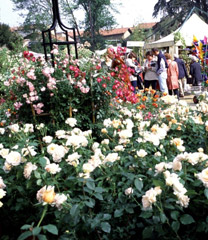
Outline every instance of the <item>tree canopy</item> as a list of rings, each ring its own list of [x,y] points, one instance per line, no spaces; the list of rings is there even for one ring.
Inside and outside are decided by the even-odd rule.
[[[168,1],[164,0],[158,0],[154,7],[153,17],[157,17],[159,15],[161,16],[161,20],[154,28],[155,33],[156,31],[160,32],[160,35],[166,35],[178,28],[181,24],[188,16],[194,7],[194,11],[198,12],[203,19],[207,22],[208,22],[208,1],[206,0],[171,0]]]
[[[102,45],[104,40],[100,34],[100,29],[109,29],[115,24],[115,20],[111,12],[113,9],[113,5],[110,0],[59,0],[59,8],[62,18],[63,16],[65,21],[70,23],[69,27],[75,27],[77,31],[79,36],[80,36],[79,24],[75,14],[77,10],[84,10],[84,15],[83,26],[85,34],[84,36],[84,40],[87,40],[91,43],[92,49],[98,48]],[[52,21],[52,0],[38,0],[40,1],[32,0],[11,0],[14,2],[16,10],[26,10],[23,14],[25,17],[24,27],[28,32],[28,26],[31,30],[31,28],[35,27],[35,29],[41,31],[45,29],[51,25]]]
[[[0,24],[0,47],[5,46],[10,50],[17,50],[22,46],[23,40],[21,36],[16,33],[11,31],[9,26],[6,24]]]

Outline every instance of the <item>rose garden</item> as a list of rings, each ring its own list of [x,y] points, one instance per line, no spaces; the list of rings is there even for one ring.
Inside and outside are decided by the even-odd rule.
[[[194,110],[184,101],[179,101],[173,96],[162,96],[157,92],[147,89],[134,95],[128,80],[128,68],[120,61],[120,57],[126,50],[120,47],[114,54],[119,64],[113,69],[109,70],[101,65],[101,59],[97,57],[80,57],[77,61],[56,47],[53,51],[55,58],[55,67],[41,57],[35,58],[32,53],[25,51],[20,55],[8,55],[4,63],[8,65],[1,74],[0,132],[1,136],[0,149],[0,234],[2,240],[13,239],[58,239],[62,240],[85,239],[197,239],[206,237],[208,232],[208,137],[208,105],[206,97],[202,95]]]

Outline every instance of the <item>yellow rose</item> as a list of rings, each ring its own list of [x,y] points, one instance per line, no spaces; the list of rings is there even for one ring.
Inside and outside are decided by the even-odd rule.
[[[53,188],[49,189],[47,189],[43,194],[42,198],[44,202],[49,203],[49,204],[53,202],[56,194],[55,193]]]

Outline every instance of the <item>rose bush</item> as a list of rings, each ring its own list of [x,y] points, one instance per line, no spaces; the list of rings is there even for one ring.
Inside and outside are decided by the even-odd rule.
[[[206,98],[196,106],[196,110],[191,109],[184,101],[177,101],[173,96],[164,96],[160,98],[155,92],[147,89],[142,93],[138,94],[135,105],[118,99],[111,102],[112,106],[111,114],[105,118],[101,126],[100,140],[93,138],[92,131],[78,128],[79,119],[67,117],[61,129],[56,129],[54,133],[44,124],[35,124],[20,122],[1,127],[0,173],[1,205],[1,233],[2,239],[27,239],[31,236],[35,239],[179,239],[196,239],[207,236],[208,184],[207,125],[208,104]]]
[[[76,60],[73,59],[63,52],[60,52],[56,46],[52,51],[55,57],[55,67],[48,63],[41,57],[35,58],[32,52],[24,51],[23,56],[18,58],[16,63],[10,72],[10,74],[4,75],[1,82],[2,96],[1,120],[2,124],[9,124],[21,121],[27,122],[33,120],[33,124],[46,123],[50,129],[57,129],[61,127],[67,117],[76,117],[79,126],[86,129],[91,128],[97,128],[106,116],[110,115],[111,111],[109,107],[111,99],[117,95],[120,99],[136,102],[138,97],[131,91],[131,85],[128,79],[128,70],[124,64],[120,65],[113,69],[109,70],[101,66],[101,60],[96,57],[91,58],[87,57]],[[119,52],[116,56],[118,58],[125,53],[125,49],[121,48]]]

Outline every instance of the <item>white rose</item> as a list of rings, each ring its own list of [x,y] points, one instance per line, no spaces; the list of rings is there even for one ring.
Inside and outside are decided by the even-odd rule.
[[[19,152],[11,151],[6,157],[6,162],[11,165],[14,166],[18,166],[21,162],[21,154]]]
[[[53,154],[55,150],[58,146],[57,144],[53,143],[51,143],[51,144],[47,146],[47,151],[51,156]]]
[[[25,124],[24,127],[24,132],[26,133],[30,132],[34,132],[34,129],[33,124]]]
[[[202,173],[197,174],[198,178],[201,180],[205,187],[208,187],[208,168],[207,168],[205,169],[201,172]]]
[[[2,189],[0,189],[0,199],[1,199],[6,195],[6,191],[5,191]]]
[[[115,152],[120,151],[124,151],[124,149],[123,145],[117,145],[116,147],[115,145],[114,151],[117,151]]]
[[[60,162],[63,157],[64,157],[68,150],[63,146],[57,145],[52,154],[53,160],[55,162]]]
[[[64,122],[67,124],[72,127],[73,127],[77,124],[77,120],[74,118],[69,118]]]
[[[20,128],[19,130],[19,125],[18,124],[14,124],[7,127],[13,132],[19,132]]]
[[[148,154],[147,153],[144,149],[140,149],[140,150],[136,152],[138,156],[143,158],[144,157]]]
[[[0,154],[3,158],[7,158],[6,157],[9,153],[9,149],[6,149],[4,148],[0,150]]]
[[[0,133],[2,136],[5,132],[5,129],[4,128],[0,128]]]
[[[58,209],[59,210],[63,209],[62,208],[63,203],[67,200],[67,196],[63,194],[59,194],[59,193],[55,195],[54,201],[55,205]]]
[[[142,197],[142,203],[144,210],[147,210],[152,209],[152,205],[149,200],[148,196],[144,195]]]
[[[55,174],[61,171],[61,169],[58,164],[52,163],[47,165],[46,164],[45,170],[50,173],[53,174]]]
[[[130,187],[125,190],[125,195],[129,195],[133,194],[134,191],[133,188]]]
[[[176,161],[174,158],[173,165],[172,166],[174,171],[181,171],[182,167],[182,166],[181,162],[176,159]]]
[[[158,157],[162,155],[161,154],[159,151],[154,154],[154,155]]]
[[[120,159],[120,156],[119,158],[118,153],[109,153],[105,158],[103,162],[104,163],[109,162],[113,162],[111,163],[115,162],[115,161]]]
[[[109,143],[109,139],[105,139],[100,143],[103,144],[108,145]]]
[[[6,186],[4,183],[4,182],[1,176],[0,177],[0,189],[4,189]]]
[[[39,130],[45,127],[45,126],[42,122],[41,124],[36,126],[37,129]]]
[[[36,165],[31,163],[32,162],[28,162],[24,167],[24,171],[23,174],[26,179],[30,179],[32,171],[36,170],[37,168],[37,166]]]
[[[162,172],[165,171],[165,162],[161,162],[161,163],[155,165],[155,169],[157,174]]]
[[[93,143],[92,148],[93,152],[94,151],[98,148],[99,148],[99,144],[100,143],[97,142]]]
[[[46,143],[51,143],[53,139],[53,137],[49,136],[45,136],[45,138],[44,136],[42,140]]]
[[[84,164],[83,165],[83,169],[84,173],[89,173],[93,171],[94,169],[94,168],[90,163],[86,163]]]
[[[66,134],[65,130],[59,130],[57,131],[56,131],[55,135],[56,135],[58,139],[65,138],[65,134]]]
[[[202,148],[198,148],[198,152],[199,152],[203,153],[204,151],[204,149]]]

